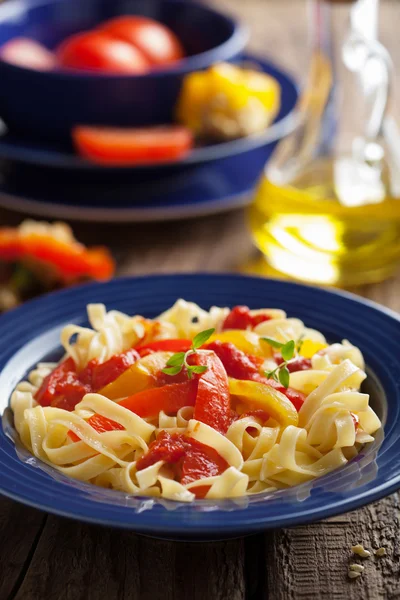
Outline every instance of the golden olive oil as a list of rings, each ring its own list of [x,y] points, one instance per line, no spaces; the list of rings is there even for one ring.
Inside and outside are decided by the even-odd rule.
[[[316,160],[288,185],[279,186],[264,177],[259,184],[254,201],[249,209],[249,222],[254,241],[272,268],[281,273],[300,280],[322,284],[345,286],[355,285],[383,280],[394,272],[400,259],[400,199],[390,197],[387,192],[389,186],[385,185],[382,198],[357,199],[357,190],[353,189],[355,202],[345,202],[339,197],[336,186],[333,160],[324,158]]]

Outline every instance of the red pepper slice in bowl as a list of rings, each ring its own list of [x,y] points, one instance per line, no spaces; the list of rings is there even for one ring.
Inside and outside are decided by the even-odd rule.
[[[149,163],[173,162],[186,156],[193,147],[193,136],[188,128],[178,125],[166,125],[146,128],[116,128],[81,126],[74,128],[72,135],[75,146],[79,154],[93,162],[105,165],[139,165]]]

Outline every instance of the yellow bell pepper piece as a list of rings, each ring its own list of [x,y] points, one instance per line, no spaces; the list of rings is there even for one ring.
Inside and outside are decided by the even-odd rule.
[[[207,135],[209,127],[222,131],[224,122],[229,129],[226,119],[231,122],[232,136],[248,135],[264,128],[272,121],[279,107],[280,101],[280,86],[273,77],[261,72],[244,69],[228,63],[219,63],[206,71],[193,73],[186,76],[181,91],[176,110],[177,120],[191,129],[198,135]],[[257,113],[258,119],[254,118]],[[229,135],[227,130],[224,134]]]
[[[233,379],[229,378],[229,387],[231,395],[239,397],[242,403],[248,405],[250,410],[259,409],[265,410],[271,417],[277,421],[284,427],[291,425],[298,426],[298,414],[293,404],[284,394],[265,384],[254,381],[246,381]]]
[[[232,343],[237,348],[247,354],[266,358],[272,356],[273,352],[271,346],[261,340],[260,336],[254,332],[243,330],[233,330],[233,329],[214,334],[212,335],[207,343],[210,343],[214,341],[220,341],[223,343]]]
[[[161,369],[165,367],[166,363],[173,353],[171,352],[156,352],[140,359],[132,365],[114,381],[102,388],[98,393],[110,399],[115,400],[129,396],[139,392],[145,389],[156,387],[157,383],[157,374]]]
[[[323,349],[327,347],[326,343],[319,342],[308,339],[306,339],[302,342],[299,353],[302,357],[307,358],[311,358],[318,352]]]

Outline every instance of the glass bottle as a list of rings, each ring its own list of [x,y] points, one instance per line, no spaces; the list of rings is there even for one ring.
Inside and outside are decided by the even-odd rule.
[[[303,281],[342,286],[354,285],[382,280],[393,273],[400,259],[400,136],[390,112],[391,61],[387,52],[377,39],[378,0],[314,0],[310,3],[312,22],[312,52],[308,80],[299,102],[299,118],[297,127],[292,134],[280,142],[271,160],[266,166],[248,215],[253,239],[274,271]]]

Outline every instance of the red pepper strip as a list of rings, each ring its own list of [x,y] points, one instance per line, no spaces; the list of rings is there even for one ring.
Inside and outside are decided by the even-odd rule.
[[[265,314],[251,315],[249,307],[245,306],[235,306],[230,312],[223,323],[222,330],[232,329],[247,330],[245,329],[253,328],[257,325],[272,318],[268,315]]]
[[[122,430],[125,428],[120,424],[99,414],[94,414],[88,419],[87,423],[92,427],[99,433],[116,430]],[[80,441],[79,435],[78,437],[74,432],[70,430],[67,435],[75,442]]]
[[[141,355],[139,356],[144,356],[151,352],[160,351],[183,352],[188,351],[191,347],[192,343],[190,340],[182,339],[166,339],[152,342],[136,347],[135,350]]]
[[[201,443],[189,437],[179,434],[170,434],[166,432],[161,432],[158,437],[149,447],[148,453],[139,460],[136,465],[138,471],[144,469],[161,460],[169,464],[175,464],[178,478],[183,485],[205,478],[221,474],[228,467],[228,463],[212,448]],[[210,486],[201,486],[192,490],[199,497],[204,497],[208,491]]]
[[[0,231],[0,256],[2,260],[14,261],[29,257],[35,258],[49,263],[58,269],[62,277],[67,280],[87,276],[102,280],[110,279],[114,272],[114,263],[107,249],[101,247],[88,249],[77,241],[65,242],[47,234],[32,233],[27,235],[21,235],[18,229],[5,228]]]
[[[279,383],[272,379],[268,379],[259,373],[260,361],[259,357],[251,357],[247,355],[230,343],[222,343],[218,340],[207,345],[207,349],[212,349],[218,356],[221,360],[229,377],[237,379],[259,381],[267,384],[281,392],[294,404],[296,411],[300,409],[305,399],[305,395],[291,388],[285,388]]]
[[[299,357],[294,360],[290,361],[287,365],[287,367],[290,373],[311,369],[312,365],[310,359],[302,357]],[[274,358],[275,362],[279,365],[283,363],[284,361],[283,357],[279,355],[275,355]]]
[[[41,386],[35,395],[36,401],[42,406],[53,406],[67,410],[73,410],[76,404],[82,399],[85,394],[90,392],[91,388],[88,384],[81,382],[76,371],[75,363],[72,358],[68,358],[55,368],[44,380]]]
[[[182,383],[175,383],[161,387],[144,390],[125,399],[119,402],[119,404],[143,418],[149,418],[158,416],[159,412],[163,411],[168,414],[176,414],[179,409],[185,406],[194,406],[196,401],[197,388],[198,384],[196,378]]]
[[[221,433],[225,434],[231,422],[230,397],[228,379],[226,371],[221,361],[213,351],[212,353],[197,353],[189,357],[189,363],[193,365],[199,365],[208,367],[207,371],[200,375],[198,379],[198,387],[194,413],[194,418],[212,427]]]
[[[141,357],[135,349],[130,349],[123,353],[115,355],[105,362],[100,365],[96,359],[89,362],[85,369],[79,374],[80,380],[90,385],[93,391],[97,391],[114,381],[133,364]]]

